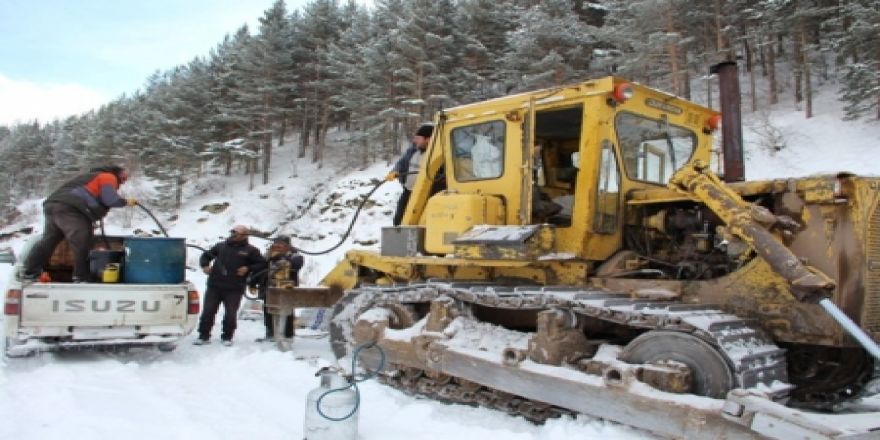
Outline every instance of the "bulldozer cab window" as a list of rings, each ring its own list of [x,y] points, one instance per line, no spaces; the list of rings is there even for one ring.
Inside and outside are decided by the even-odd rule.
[[[659,120],[629,113],[620,113],[616,119],[616,128],[625,169],[628,176],[632,179],[656,184],[665,185],[676,171],[688,162],[695,150],[697,138],[693,132],[684,128],[669,124],[665,116]]]
[[[504,166],[505,122],[501,121],[492,121],[454,129],[451,133],[454,170],[455,179],[461,182],[499,178],[503,174]]]
[[[620,185],[620,175],[618,171],[617,159],[614,154],[612,143],[606,139],[602,143],[602,147],[599,166],[598,181],[595,205],[595,214],[593,228],[596,233],[609,234],[616,231],[618,220]]]

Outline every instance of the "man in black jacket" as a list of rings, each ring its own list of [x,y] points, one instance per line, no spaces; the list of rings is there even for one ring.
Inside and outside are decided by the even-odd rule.
[[[258,289],[259,298],[265,302],[269,286],[281,288],[294,287],[299,285],[298,274],[304,263],[304,259],[291,244],[290,236],[283,235],[274,238],[267,253],[269,268],[261,274],[254,276],[249,287]],[[268,312],[268,307],[264,304],[264,323],[266,331],[266,338],[258,338],[256,342],[274,342],[274,317]],[[283,330],[284,338],[291,339],[294,335],[294,321],[293,316],[287,316]]]
[[[200,265],[208,277],[203,307],[198,329],[199,336],[194,345],[203,345],[209,341],[215,317],[222,302],[224,309],[221,337],[222,344],[230,347],[237,324],[237,313],[245,288],[248,273],[256,273],[266,269],[266,262],[257,248],[248,243],[249,228],[239,224],[230,231],[231,235],[224,241],[216,244],[200,256]]]

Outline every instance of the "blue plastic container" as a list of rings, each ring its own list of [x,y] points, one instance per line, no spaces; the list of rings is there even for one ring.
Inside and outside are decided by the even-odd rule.
[[[181,238],[157,238],[129,237],[124,240],[124,249],[123,282],[137,284],[173,284],[183,282],[185,276],[186,254],[185,240]]]

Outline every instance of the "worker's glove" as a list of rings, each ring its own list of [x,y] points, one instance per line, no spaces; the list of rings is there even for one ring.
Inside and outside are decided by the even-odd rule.
[[[388,173],[385,178],[386,181],[393,181],[398,179],[399,175],[400,174],[396,171],[392,171]]]
[[[126,205],[129,206],[136,206],[138,203],[137,199],[133,198],[130,198],[126,199]]]

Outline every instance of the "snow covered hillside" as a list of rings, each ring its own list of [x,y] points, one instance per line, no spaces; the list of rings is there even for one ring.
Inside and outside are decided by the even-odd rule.
[[[93,439],[116,438],[143,439],[301,439],[306,393],[319,384],[313,373],[331,360],[327,339],[313,335],[296,337],[293,352],[281,353],[272,346],[253,342],[263,331],[261,321],[242,321],[230,349],[216,343],[198,348],[189,344],[196,337],[192,335],[173,353],[137,349],[125,354],[82,352],[46,354],[24,359],[0,359],[0,439]],[[356,171],[292,163],[293,145],[276,148],[271,183],[248,191],[247,177],[211,174],[189,186],[184,206],[178,213],[156,213],[171,236],[186,237],[189,243],[205,247],[223,238],[234,224],[244,224],[266,236],[284,233],[292,235],[296,246],[314,252],[333,246],[345,230],[360,197],[381,180],[390,166],[381,162]],[[746,115],[746,170],[749,180],[843,171],[875,175],[880,157],[880,124],[873,122],[844,122],[830,87],[816,97],[817,116],[809,120],[782,105],[775,113]],[[654,437],[622,426],[584,417],[556,419],[540,426],[494,411],[417,399],[369,381],[361,386],[360,440],[504,438],[510,440],[559,440],[575,438],[645,439]],[[374,195],[375,202],[367,204],[346,244],[327,255],[307,258],[301,277],[304,285],[315,285],[350,247],[378,248],[381,228],[389,224],[399,189],[397,183],[386,183]],[[107,217],[107,233],[126,235],[138,230],[159,233],[151,218],[133,208],[123,208]],[[19,207],[26,214],[14,224],[0,228],[0,234],[11,234],[1,245],[20,250],[28,235],[19,231],[26,227],[42,228],[38,200]],[[158,196],[148,183],[135,178],[124,189],[147,204]],[[206,277],[192,269],[186,276],[202,289]],[[0,286],[9,278],[10,267],[0,265]],[[229,203],[222,212],[212,213],[202,208]],[[250,241],[262,250],[269,242],[254,236]],[[198,252],[191,251],[187,262],[197,268]]]

